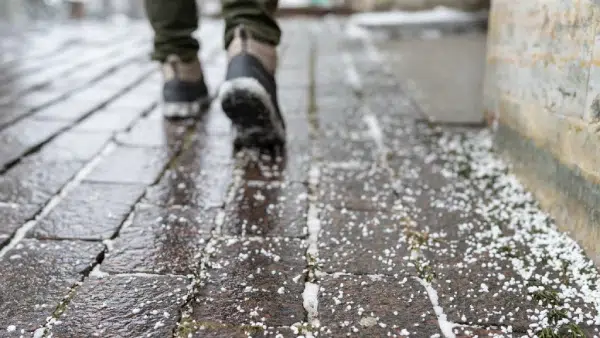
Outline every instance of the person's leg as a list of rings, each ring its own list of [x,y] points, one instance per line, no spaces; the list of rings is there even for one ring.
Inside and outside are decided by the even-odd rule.
[[[222,10],[225,23],[224,45],[227,48],[233,39],[236,28],[243,25],[252,35],[257,40],[272,45],[276,46],[280,43],[281,31],[274,17],[278,4],[278,0],[222,0]]]
[[[191,35],[198,29],[198,12],[195,0],[145,0],[145,7],[147,15],[154,32],[154,50],[152,54],[152,59],[164,63],[170,55],[178,55],[184,63],[196,59],[199,48],[199,42]]]
[[[229,61],[226,78],[219,91],[219,97],[223,110],[232,121],[237,131],[236,145],[240,146],[281,144],[285,141],[285,124],[278,104],[275,74],[278,64],[276,47],[280,42],[281,32],[274,18],[274,14],[277,8],[277,0],[222,0],[225,27],[224,41],[227,49]]]
[[[205,84],[200,63],[198,59],[199,42],[191,35],[198,29],[198,12],[195,0],[145,0],[145,9],[151,25],[154,31],[154,49],[152,55],[152,59],[162,63],[162,68],[164,80],[163,95],[165,117],[186,117],[196,115],[208,104],[209,100],[208,90]]]

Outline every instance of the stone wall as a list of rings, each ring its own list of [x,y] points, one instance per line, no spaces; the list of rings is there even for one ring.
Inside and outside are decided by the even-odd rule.
[[[599,262],[600,244],[600,5],[588,0],[530,0],[526,1],[494,0],[491,8],[484,98],[487,120],[497,127],[497,144],[501,151],[513,161],[516,171],[541,202],[553,215],[562,229],[571,230],[592,256]]]

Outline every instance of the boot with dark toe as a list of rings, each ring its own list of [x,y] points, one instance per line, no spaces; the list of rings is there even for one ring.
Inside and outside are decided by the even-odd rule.
[[[211,99],[203,75],[202,68],[198,59],[188,62],[184,62],[176,55],[170,55],[162,66],[162,70],[164,82],[163,91],[163,110],[165,118],[182,118],[197,117],[210,105]]]
[[[226,79],[219,89],[219,99],[224,112],[231,119],[236,130],[236,146],[260,146],[281,145],[285,144],[285,123],[278,104],[277,89],[275,74],[277,63],[277,52],[275,46],[256,41],[244,27],[238,27],[235,32],[235,36],[228,48],[228,65]]]

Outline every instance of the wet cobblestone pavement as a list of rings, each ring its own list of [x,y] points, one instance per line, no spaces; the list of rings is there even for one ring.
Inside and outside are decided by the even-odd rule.
[[[2,37],[0,61],[0,333],[0,337],[436,337],[600,337],[600,281],[596,267],[568,235],[561,233],[491,149],[491,132],[480,128],[429,124],[392,65],[394,50],[365,38],[352,40],[345,35],[340,21],[331,19],[316,21],[291,19],[283,22],[284,43],[281,47],[280,96],[289,129],[286,151],[233,150],[231,125],[215,104],[200,121],[170,122],[163,120],[157,105],[161,77],[147,57],[151,40],[147,26],[137,23],[120,26],[92,24]],[[207,20],[198,35],[204,38],[202,54],[209,84],[214,91],[225,74],[219,22]]]

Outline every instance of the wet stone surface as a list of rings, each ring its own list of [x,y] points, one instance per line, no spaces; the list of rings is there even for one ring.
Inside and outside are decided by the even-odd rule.
[[[101,151],[108,142],[112,135],[107,132],[100,132],[92,134],[75,129],[63,133],[52,140],[48,144],[38,155],[50,161],[55,161],[62,160],[66,161],[71,160],[86,161],[90,160]]]
[[[286,122],[290,121],[290,119],[296,116],[305,118],[308,111],[309,97],[308,85],[303,87],[286,89],[281,88],[278,94],[282,112],[286,118]],[[294,124],[290,123],[286,123],[286,125],[293,128]]]
[[[396,199],[388,172],[376,166],[356,168],[351,162],[348,167],[344,166],[340,168],[329,168],[325,167],[321,169],[321,179],[319,187],[319,200],[326,206],[332,206],[340,209],[345,208],[351,210],[388,210],[392,208]]]
[[[350,130],[360,130],[366,127],[363,117],[365,112],[362,110],[360,102],[350,89],[346,88],[335,87],[332,93],[329,88],[322,91],[318,91],[317,96],[318,123],[320,128],[324,133],[333,130],[344,132]]]
[[[131,146],[167,148],[171,150],[175,150],[180,146],[184,139],[184,135],[189,124],[185,122],[174,123],[159,119],[146,118],[139,121],[127,132],[117,136],[117,142],[124,145]]]
[[[318,142],[318,146],[316,150],[316,156],[328,162],[341,162],[372,163],[377,160],[378,154],[377,144],[364,132],[357,132],[339,133],[334,134],[333,137],[328,137],[324,138]]]
[[[292,183],[288,184],[275,181],[271,182],[251,181],[243,184],[235,193],[235,197],[226,208],[222,233],[229,235],[256,236],[272,236],[301,237],[306,235],[306,214],[308,207],[308,195],[306,187],[300,183]]]
[[[279,98],[287,126],[286,150],[234,149],[232,125],[216,101],[203,117],[188,121],[165,121],[158,105],[162,76],[143,50],[151,48],[148,23],[132,21],[118,25],[80,22],[77,31],[61,25],[52,26],[50,39],[37,29],[0,38],[0,307],[0,337],[30,336],[44,325],[54,337],[248,337],[292,337],[316,335],[320,337],[423,337],[542,336],[541,329],[560,325],[564,337],[566,328],[580,328],[586,337],[600,336],[598,269],[573,240],[557,228],[492,150],[493,134],[482,129],[429,124],[422,119],[436,102],[457,121],[463,118],[459,108],[477,96],[447,96],[454,90],[472,92],[459,85],[433,98],[420,96],[412,78],[400,76],[397,68],[410,72],[429,67],[419,57],[395,63],[395,43],[372,45],[367,36],[350,39],[342,21],[330,16],[324,20],[282,19],[284,38],[280,47]],[[225,75],[226,57],[221,47],[222,22],[205,18],[200,32],[205,76],[214,93]],[[442,44],[423,42],[435,49],[451,40],[440,37]],[[23,40],[40,47],[31,51]]]
[[[82,279],[84,273],[90,270],[103,248],[102,243],[93,243],[72,241],[50,242],[31,240],[23,240],[13,249],[7,252],[0,262],[0,314],[0,328],[7,328],[13,324],[18,332],[22,329],[32,331],[44,325],[47,317],[53,313],[62,298],[66,296],[74,285]]]
[[[170,156],[162,149],[150,148],[124,147],[118,147],[114,151],[102,159],[102,161],[85,179],[86,181],[116,183],[135,184],[151,184],[157,179],[167,164]]]
[[[77,161],[52,161],[37,155],[22,160],[3,175],[0,175],[0,202],[22,204],[41,205],[45,203],[65,185],[83,166],[85,162]]]
[[[296,337],[297,335],[293,333],[292,329],[288,328],[265,328],[254,326],[241,326],[231,325],[214,322],[204,322],[200,323],[191,321],[189,323],[185,317],[176,334],[176,337],[181,338],[201,337],[204,338],[236,338],[259,337],[271,337],[275,338],[288,337]]]
[[[34,117],[41,119],[53,120],[72,121],[82,118],[99,107],[103,104],[105,93],[97,93],[100,95],[93,96],[91,91],[86,92],[80,92],[76,95],[60,101],[35,113]],[[106,94],[110,94],[114,95],[114,90]]]
[[[92,277],[84,282],[82,286],[78,288],[67,309],[61,318],[61,323],[54,326],[51,330],[53,337],[91,337],[95,336],[104,337],[163,337],[170,336],[176,327],[179,311],[185,301],[190,281],[183,277],[160,276],[117,275],[102,278]]]
[[[102,266],[102,270],[111,273],[152,273],[186,275],[195,273],[198,269],[200,264],[200,255],[207,243],[215,224],[215,220],[217,213],[217,209],[199,209],[192,207],[174,207],[166,208],[143,204],[136,207],[131,224],[122,229],[118,237],[114,240]]]
[[[40,207],[25,205],[11,205],[13,204],[3,205],[0,204],[0,246],[11,237],[12,233],[27,221],[33,218],[38,211]]]
[[[77,127],[78,130],[91,132],[108,131],[120,131],[125,129],[132,124],[139,117],[141,112],[134,109],[124,109],[121,111],[115,112],[102,110],[83,120]]]
[[[436,315],[425,290],[420,284],[409,276],[401,276],[395,278],[376,276],[364,276],[333,275],[322,278],[319,296],[319,309],[321,325],[320,336],[331,337],[351,336],[356,337],[382,337],[393,336],[400,337],[407,336],[422,337],[441,336]]]
[[[309,146],[304,144],[294,144],[282,150],[273,151],[252,149],[241,151],[236,154],[236,161],[238,169],[237,173],[243,179],[257,181],[277,181],[307,183],[311,157],[311,150]]]
[[[147,203],[162,206],[191,206],[205,209],[218,207],[222,206],[231,180],[231,166],[227,164],[221,165],[210,166],[208,170],[201,170],[193,175],[189,172],[184,172],[178,169],[172,170],[168,170],[157,184],[149,187],[143,201]]]
[[[321,231],[319,245],[319,260],[324,271],[332,273],[337,272],[356,274],[375,274],[396,275],[410,269],[407,262],[410,256],[410,251],[406,242],[401,240],[403,228],[403,217],[382,212],[370,211],[323,210],[319,216],[321,223]]]
[[[108,239],[115,235],[118,229],[125,220],[136,202],[144,192],[144,185],[131,185],[85,182],[76,187],[45,217],[41,220],[31,232],[30,236],[42,239],[74,239],[97,240]]]
[[[202,281],[195,299],[192,303],[193,311],[190,315],[190,322],[200,325],[205,322],[233,325],[246,325],[259,328],[289,326],[304,319],[304,309],[302,305],[302,293],[304,289],[305,271],[305,243],[300,239],[226,239],[218,241],[211,249],[206,278]]]
[[[2,150],[0,150],[0,169],[4,168],[9,163],[16,160],[33,148],[59,132],[68,125],[62,122],[38,121],[31,119],[27,119],[21,121],[14,125],[10,126],[6,129],[0,131],[0,144],[2,144]]]
[[[432,286],[437,290],[440,304],[447,315],[450,321],[476,325],[512,326],[513,331],[524,333],[529,329],[529,316],[533,313],[541,310],[535,303],[528,299],[527,284],[512,268],[507,262],[500,264],[490,262],[490,270],[487,262],[479,259],[476,264],[459,263],[451,265],[435,266],[436,279]]]
[[[204,125],[200,123],[191,141],[178,157],[156,185],[149,187],[144,201],[148,203],[163,206],[171,206],[175,205],[192,206],[202,208],[210,208],[222,206],[231,181],[234,162],[232,158],[232,144],[229,139],[224,139],[220,136],[208,135],[203,129]]]

